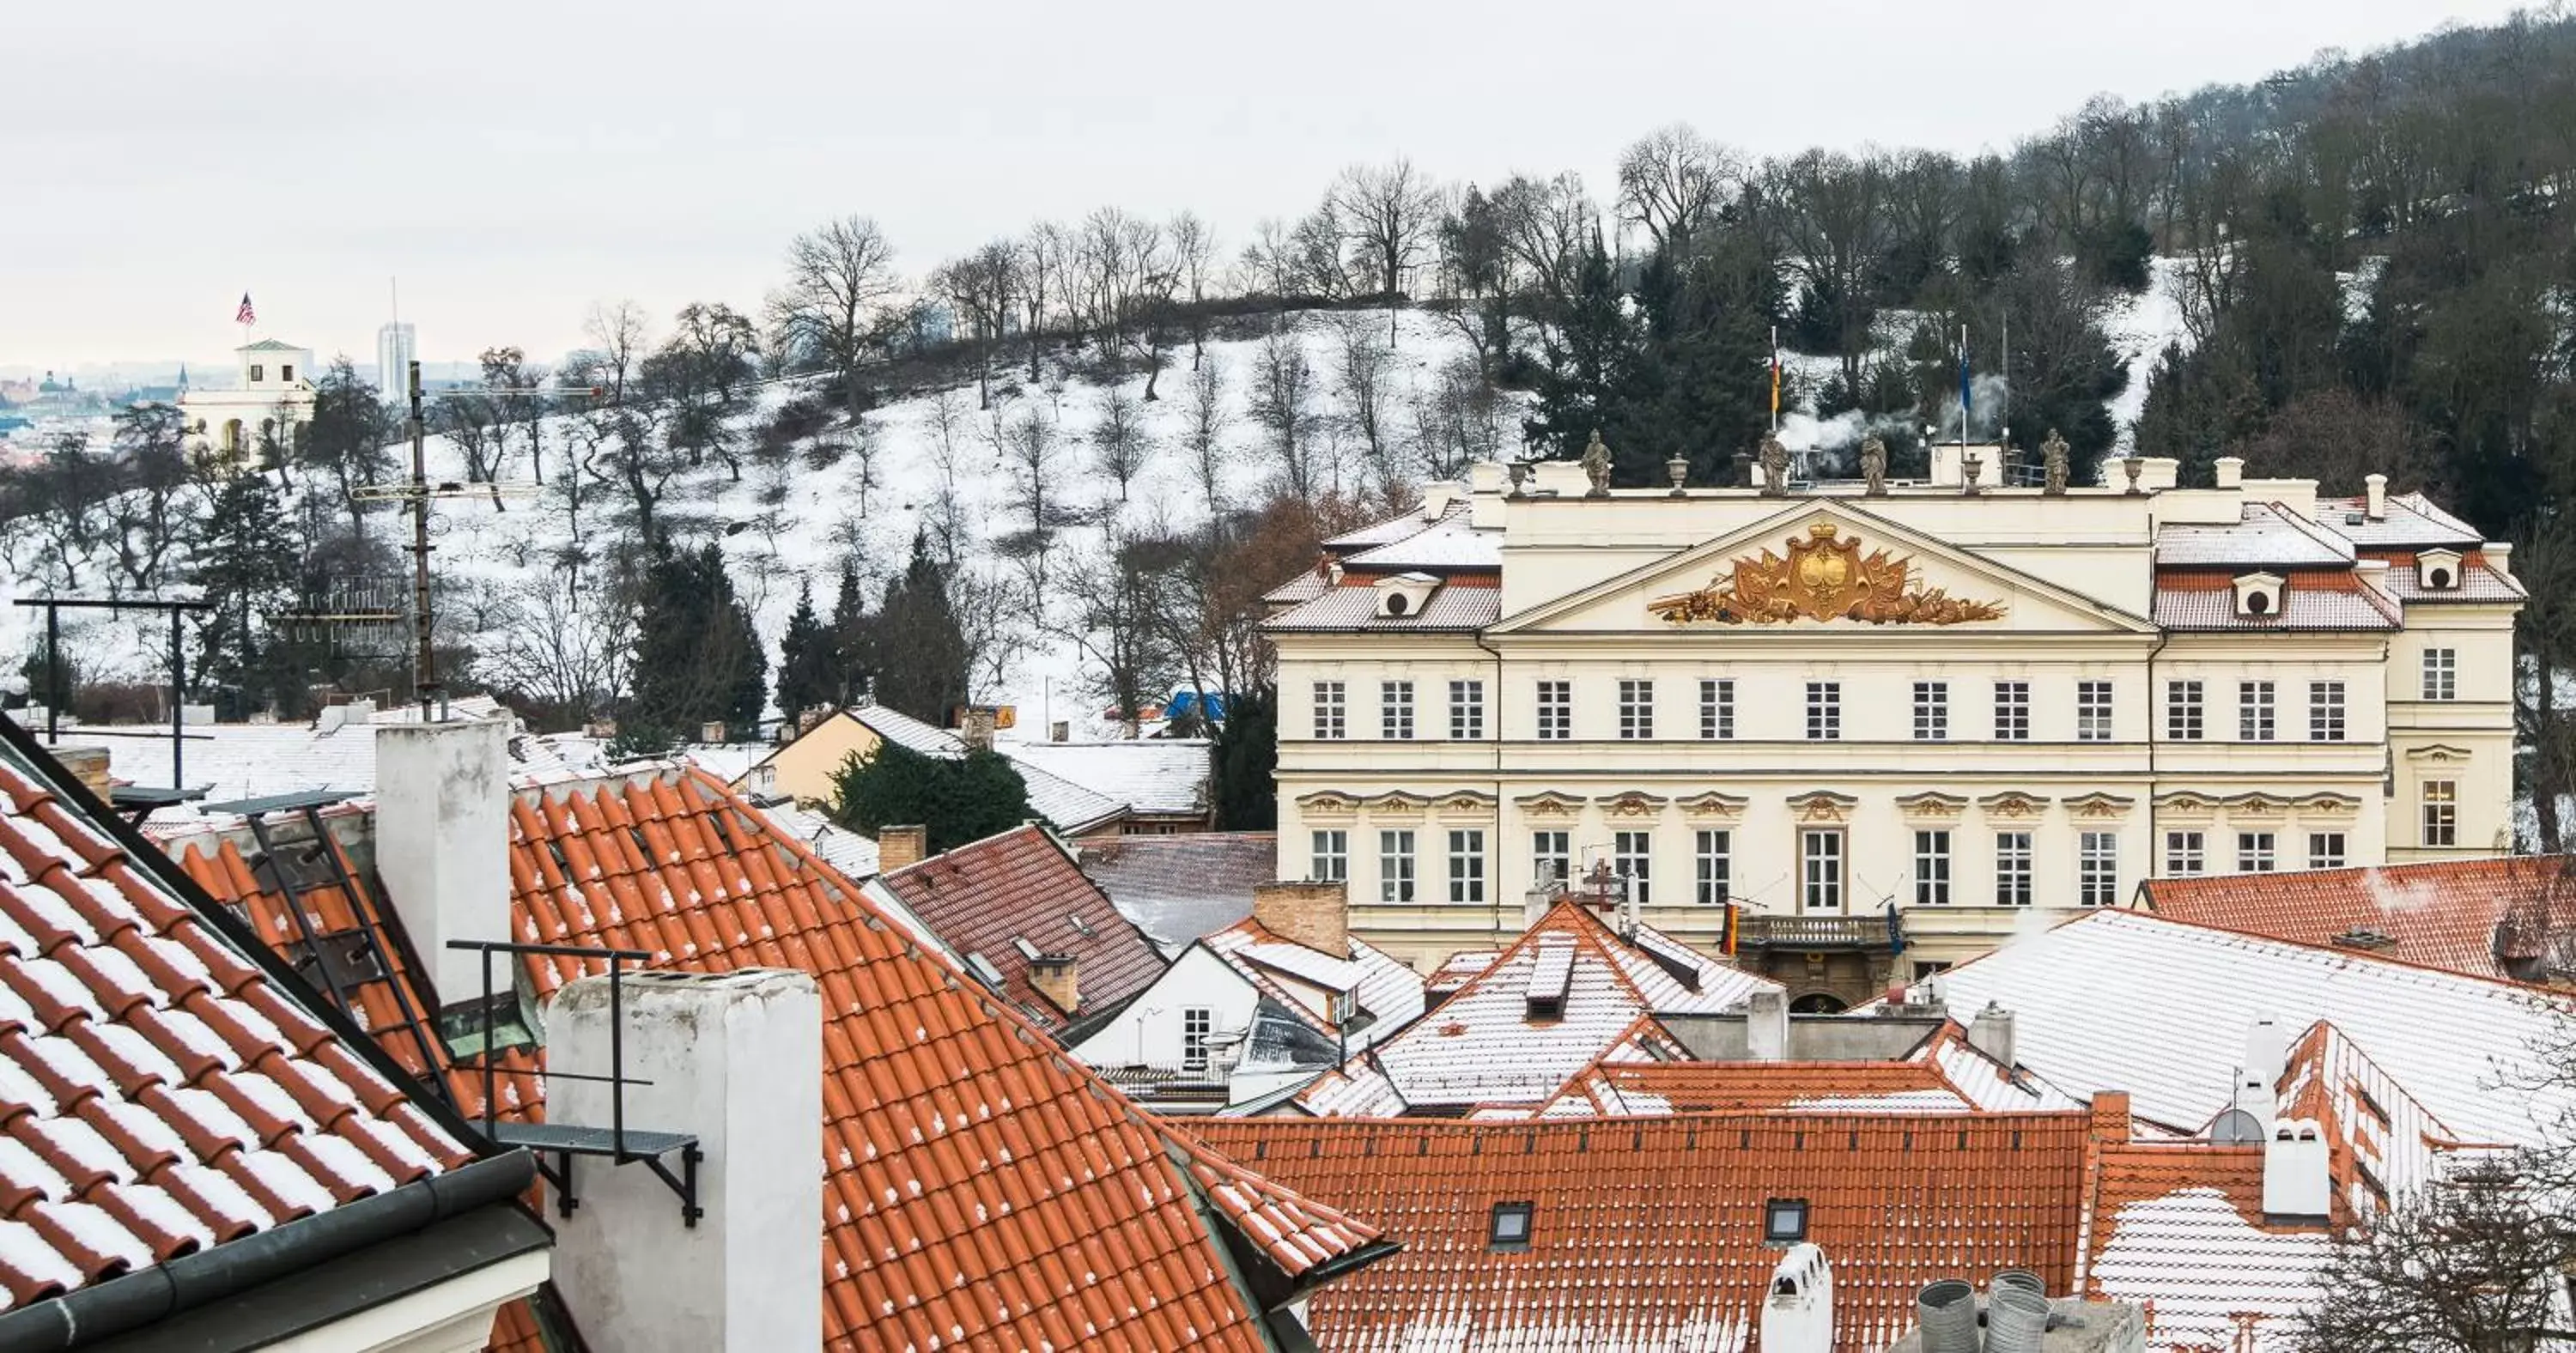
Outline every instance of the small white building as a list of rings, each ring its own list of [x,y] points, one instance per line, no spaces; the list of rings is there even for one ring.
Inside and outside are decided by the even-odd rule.
[[[1348,933],[1345,902],[1339,885],[1296,884],[1264,887],[1255,896],[1254,916],[1191,943],[1158,978],[1104,1025],[1074,1047],[1074,1054],[1166,1112],[1219,1111],[1292,1091],[1415,1021],[1424,1011],[1423,979],[1404,964]]]
[[[313,358],[310,350],[270,338],[236,348],[236,383],[229,389],[189,389],[178,398],[190,455],[214,455],[231,464],[244,464],[271,436],[289,444],[300,438],[311,421],[316,398],[312,378]]]

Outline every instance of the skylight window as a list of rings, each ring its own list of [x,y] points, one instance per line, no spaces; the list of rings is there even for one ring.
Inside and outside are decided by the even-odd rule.
[[[1534,1204],[1527,1202],[1501,1202],[1493,1206],[1489,1228],[1489,1247],[1499,1251],[1522,1251],[1529,1249],[1532,1227]]]
[[[1800,1243],[1806,1239],[1808,1227],[1808,1202],[1803,1199],[1771,1199],[1766,1203],[1764,1236],[1766,1244],[1785,1245]]]

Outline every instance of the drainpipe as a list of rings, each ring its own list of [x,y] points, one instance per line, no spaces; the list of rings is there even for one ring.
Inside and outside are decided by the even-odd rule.
[[[1492,747],[1492,768],[1491,777],[1496,813],[1494,837],[1494,866],[1489,872],[1489,901],[1492,908],[1492,934],[1498,941],[1502,935],[1502,909],[1499,872],[1503,848],[1503,738],[1504,694],[1502,689],[1503,661],[1499,650],[1488,642],[1485,630],[1480,628],[1473,635],[1475,644],[1493,657],[1493,673],[1490,728]]]
[[[2171,633],[2159,627],[2157,642],[2149,650],[2146,661],[2147,703],[2149,718],[2146,741],[2149,783],[2146,791],[2145,819],[2148,826],[2147,861],[2141,880],[2156,876],[2161,855],[2161,843],[2157,816],[2156,799],[2160,783],[2158,763],[2158,730],[2160,718],[2155,705],[2155,680],[2156,660],[2171,640]]]

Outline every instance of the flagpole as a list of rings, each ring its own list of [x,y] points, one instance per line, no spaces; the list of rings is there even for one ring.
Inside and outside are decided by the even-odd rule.
[[[1781,376],[1781,365],[1776,324],[1770,330],[1771,355],[1770,430],[1775,436],[1778,430]]]
[[[1959,350],[1960,391],[1962,403],[1960,445],[1964,465],[1968,437],[1969,414],[1971,405],[1971,390],[1968,361],[1968,325],[1962,323]]]

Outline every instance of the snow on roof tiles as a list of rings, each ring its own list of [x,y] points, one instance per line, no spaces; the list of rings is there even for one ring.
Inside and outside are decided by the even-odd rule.
[[[1716,1013],[1741,1005],[1752,992],[1778,985],[1700,954],[1684,967],[1693,980],[1686,985],[1649,952],[1626,940],[1576,902],[1560,901],[1489,966],[1414,1026],[1371,1049],[1364,1063],[1321,1078],[1299,1101],[1310,1113],[1368,1115],[1434,1106],[1540,1103],[1630,1031],[1644,1015],[1660,1012]],[[1532,1003],[1543,988],[1563,995],[1553,1009]],[[1657,949],[1689,953],[1686,947],[1661,936]]]
[[[1499,569],[1501,565],[1502,532],[1498,529],[1476,529],[1463,515],[1451,515],[1439,523],[1406,538],[1349,555],[1343,562],[1353,571],[1386,572],[1412,570]]]
[[[2496,570],[2483,550],[2470,550],[2462,554],[2457,588],[2430,591],[2421,584],[2415,552],[2373,552],[2369,557],[2383,559],[2390,565],[2383,576],[2388,590],[2408,604],[2462,604],[2515,602],[2525,599],[2529,593],[2520,581]]]
[[[1064,846],[1041,827],[1023,826],[931,857],[881,876],[880,883],[957,954],[981,953],[1004,977],[998,994],[1034,1022],[1054,1032],[1112,1010],[1151,984],[1166,965],[1147,939],[1078,868]],[[1061,1011],[1039,993],[1030,980],[1031,963],[1019,941],[1043,954],[1069,956],[1077,960],[1077,1010]]]
[[[2334,1239],[2320,1226],[2276,1227],[2265,1224],[2262,1205],[2263,1148],[2138,1142],[2103,1149],[2088,1277],[2090,1295],[2149,1307],[2148,1346],[2157,1353],[2188,1349],[2237,1349],[2240,1333],[2252,1334],[2251,1353],[2285,1353],[2294,1317],[2322,1297],[2321,1275]]]
[[[2354,557],[2353,543],[2310,522],[2278,503],[2248,502],[2242,505],[2240,523],[2230,525],[2166,524],[2155,534],[2154,561],[2159,568],[2181,566],[2315,567],[2348,564]]]
[[[997,749],[1025,771],[1030,766],[1139,813],[1166,815],[1202,815],[1207,809],[1212,750],[1207,740],[1154,738],[1095,743],[1026,742],[997,744]]]
[[[1419,611],[1399,617],[1377,615],[1378,591],[1368,585],[1347,582],[1264,622],[1265,628],[1289,631],[1472,631],[1494,623],[1500,616],[1500,589],[1490,586],[1475,586],[1452,581],[1435,590]]]
[[[2465,550],[2484,543],[2481,532],[2437,505],[2419,491],[2387,497],[2385,514],[2381,520],[2351,520],[2365,513],[2365,497],[2336,498],[2320,497],[2316,504],[2319,523],[2364,549],[2446,546]]]
[[[1348,958],[1337,959],[1275,935],[1255,920],[1249,918],[1204,939],[1209,949],[1263,992],[1319,1032],[1329,1036],[1337,1031],[1329,996],[1318,993],[1350,992],[1358,1009],[1392,1028],[1418,1016],[1423,1008],[1422,979],[1406,965],[1354,936],[1348,940]]]
[[[2167,630],[2348,630],[2369,631],[2392,630],[2403,626],[2400,604],[2378,593],[2347,570],[2293,570],[2285,576],[2279,611],[2259,617],[2238,614],[2231,577],[2224,573],[2159,571],[2155,577],[2154,620]]]
[[[0,1309],[16,1309],[455,1169],[474,1154],[277,986],[195,910],[86,817],[83,808],[11,752],[0,761],[0,1126]]]
[[[2498,954],[2498,927],[2512,917],[2532,943],[2576,928],[2576,855],[2459,860],[2256,875],[2219,875],[2148,880],[2142,894],[2145,907],[2159,916],[2315,946],[2334,946],[2339,936],[2369,935],[2390,942],[2384,947],[2354,950],[2493,980],[2517,980]]]
[[[2530,1071],[2533,1045],[2556,1030],[2556,1013],[2525,988],[2384,960],[2351,951],[2311,947],[2117,910],[2086,914],[1928,979],[1954,1008],[1979,1008],[1991,1001],[2015,1013],[2017,1060],[2071,1094],[2127,1089],[2140,1117],[2169,1128],[2196,1131],[2226,1106],[2255,1019],[2268,1017],[2293,1030],[2329,1019],[2450,1128],[2482,1142],[2528,1143],[2571,1102],[2565,1091],[2509,1096],[2494,1092],[2498,1080]]]
[[[1048,1346],[1142,1353],[1185,1347],[1254,1352],[1267,1348],[1254,1295],[1237,1287],[1191,1200],[1195,1191],[1293,1286],[1326,1280],[1385,1251],[1373,1228],[1248,1172],[1156,1122],[1066,1054],[1052,1038],[914,937],[905,923],[705,772],[665,766],[519,792],[511,810],[514,923],[520,940],[647,949],[660,964],[718,972],[746,966],[793,966],[815,975],[825,1002],[825,1336],[830,1347]],[[598,963],[531,955],[526,977],[539,1000]],[[282,921],[281,904],[243,869],[230,877],[255,913]],[[542,1084],[530,1078],[503,1115],[536,1116]],[[503,1338],[534,1329],[519,1311],[503,1318]]]
[[[1275,879],[1277,872],[1275,833],[1138,834],[1079,845],[1079,866],[1158,946],[1175,951],[1192,941],[1221,931],[1251,915],[1254,889]]]
[[[1382,1222],[1406,1250],[1312,1299],[1309,1320],[1319,1345],[1345,1353],[1405,1353],[1426,1349],[1585,1353],[1608,1349],[1737,1353],[1748,1346],[1781,1249],[1763,1242],[1767,1199],[1805,1199],[1808,1233],[1834,1264],[1835,1348],[1884,1348],[1913,1326],[1912,1294],[1932,1278],[2023,1266],[2057,1292],[2072,1285],[2085,1190],[2088,1115],[2060,1113],[2009,1115],[1703,1115],[1610,1122],[1357,1122],[1286,1118],[1207,1120],[1202,1135],[1246,1167]],[[1493,1209],[1505,1202],[1531,1205],[1527,1249],[1498,1248],[1489,1241]]]

